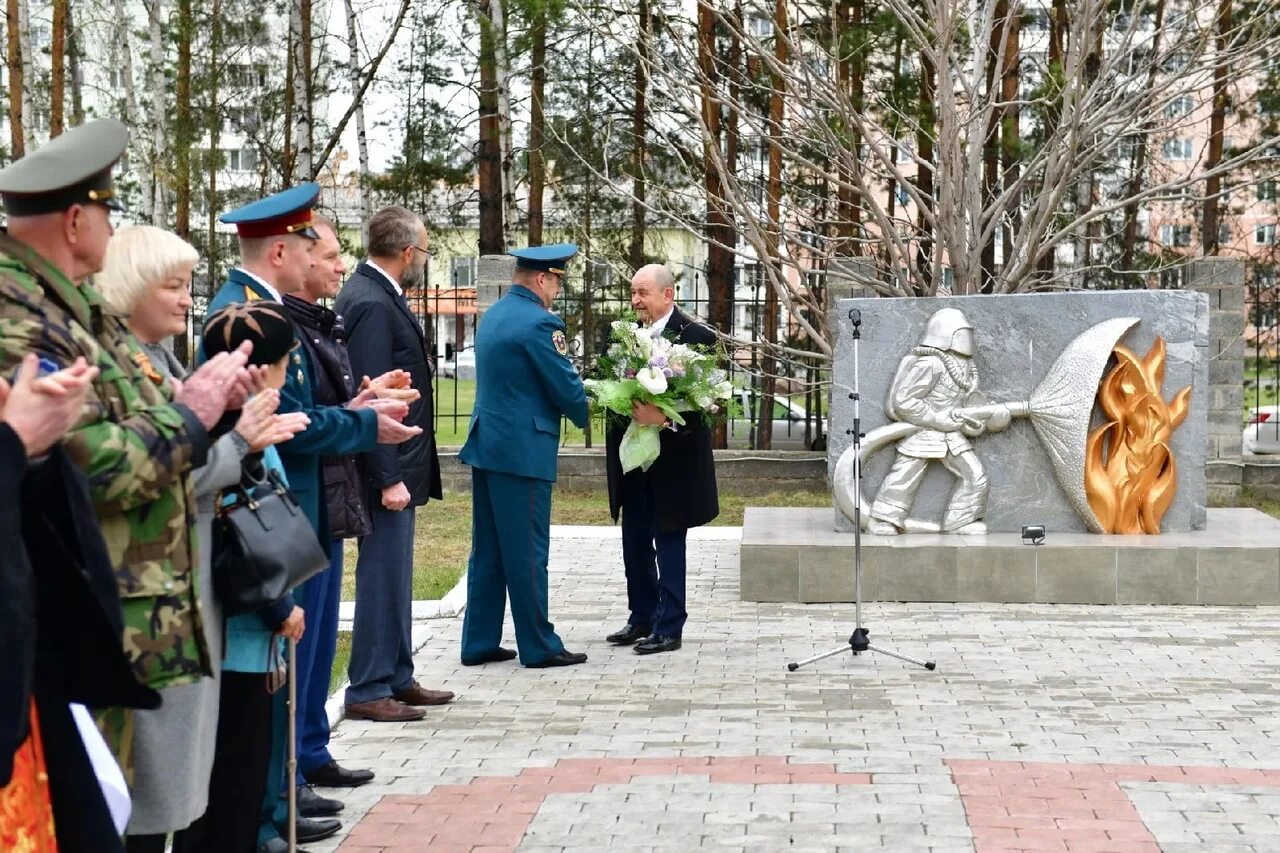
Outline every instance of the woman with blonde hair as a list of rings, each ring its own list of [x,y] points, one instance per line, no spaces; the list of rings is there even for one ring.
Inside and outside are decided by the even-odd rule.
[[[206,465],[190,474],[198,508],[197,531],[200,551],[195,583],[202,624],[213,660],[214,677],[162,690],[163,705],[158,710],[134,713],[132,811],[126,833],[128,853],[164,853],[167,834],[185,829],[206,812],[218,721],[220,686],[220,651],[223,647],[223,617],[215,597],[210,572],[211,529],[217,492],[240,481],[242,458],[291,437],[306,426],[305,414],[277,415],[278,391],[267,387],[246,403],[234,430],[219,438],[210,449]],[[194,248],[179,236],[153,226],[122,226],[109,242],[103,269],[92,282],[109,307],[123,316],[140,347],[134,357],[150,380],[161,386],[181,380],[187,370],[162,342],[171,336],[187,334],[187,315],[192,305],[191,278],[200,257]],[[174,842],[175,852],[184,848],[180,836]]]

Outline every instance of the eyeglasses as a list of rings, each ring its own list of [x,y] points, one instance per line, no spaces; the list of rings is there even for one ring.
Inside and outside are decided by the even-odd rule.
[[[414,244],[410,244],[409,248],[421,253],[429,258],[431,255],[430,251],[422,248]]]

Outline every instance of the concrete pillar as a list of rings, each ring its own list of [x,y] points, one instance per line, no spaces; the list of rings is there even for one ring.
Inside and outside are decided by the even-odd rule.
[[[505,255],[483,255],[478,258],[476,279],[477,301],[477,309],[481,314],[504,294],[511,283],[515,265],[515,257]]]
[[[1208,367],[1208,386],[1206,390],[1209,405],[1207,430],[1208,444],[1206,464],[1207,498],[1210,505],[1234,505],[1239,502],[1242,479],[1241,443],[1242,431],[1245,306],[1245,271],[1243,262],[1237,259],[1204,258],[1191,262],[1188,288],[1209,296]]]

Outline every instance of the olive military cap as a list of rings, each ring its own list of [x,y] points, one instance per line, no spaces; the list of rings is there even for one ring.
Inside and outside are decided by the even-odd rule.
[[[117,211],[124,210],[112,181],[112,169],[125,152],[129,133],[122,123],[113,119],[102,119],[73,128],[0,170],[0,195],[6,212],[11,216],[33,216],[65,210],[73,205],[100,204]]]

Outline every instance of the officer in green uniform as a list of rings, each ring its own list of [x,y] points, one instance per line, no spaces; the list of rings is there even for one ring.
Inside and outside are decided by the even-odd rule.
[[[477,395],[467,438],[459,459],[472,467],[473,501],[472,549],[467,576],[468,602],[464,620],[461,659],[466,666],[514,659],[516,653],[500,646],[506,600],[509,596],[521,664],[537,668],[585,663],[586,654],[567,652],[548,617],[547,566],[552,485],[556,476],[561,416],[583,428],[589,413],[582,381],[569,360],[563,321],[549,310],[562,285],[567,262],[578,250],[574,244],[562,244],[512,251],[517,260],[513,286],[484,314],[476,334]]]
[[[81,358],[100,368],[79,422],[63,441],[70,458],[88,475],[90,493],[108,551],[123,609],[123,646],[138,682],[157,689],[195,681],[210,673],[210,662],[196,596],[195,502],[186,473],[204,464],[210,441],[231,420],[221,421],[229,405],[235,409],[251,389],[244,353],[224,354],[190,376],[177,394],[172,384],[147,378],[148,362],[120,318],[109,311],[86,280],[100,269],[112,229],[109,214],[120,209],[110,173],[126,147],[127,131],[118,121],[100,120],[71,130],[0,171],[0,192],[8,218],[7,233],[0,234],[0,374],[9,376],[27,352],[37,352],[48,371],[70,366]],[[100,718],[111,748],[127,775],[132,765],[132,715],[124,709],[109,709]]]

